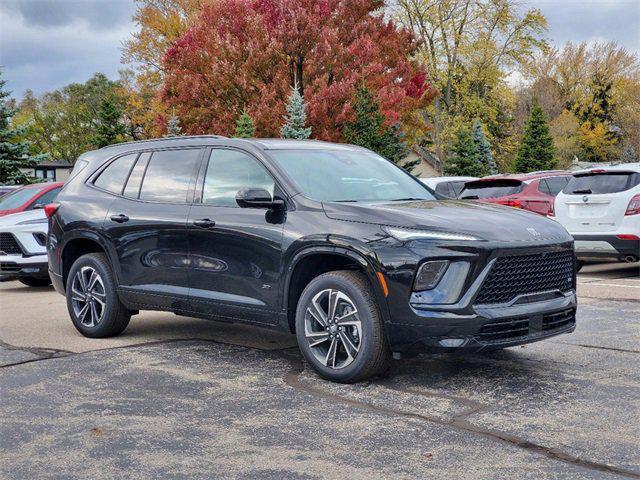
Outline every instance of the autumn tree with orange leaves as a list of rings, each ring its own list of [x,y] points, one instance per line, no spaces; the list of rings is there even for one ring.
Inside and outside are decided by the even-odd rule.
[[[298,88],[308,107],[308,123],[313,129],[313,137],[329,140],[342,140],[342,125],[353,117],[351,102],[359,85],[364,84],[374,93],[388,124],[409,123],[416,111],[429,103],[434,93],[426,82],[424,73],[410,58],[417,48],[412,34],[384,18],[379,11],[385,2],[381,0],[220,0],[203,5],[199,18],[167,49],[162,65],[164,78],[162,96],[164,103],[180,117],[184,131],[191,134],[212,133],[228,135],[233,133],[237,119],[245,109],[254,120],[257,136],[277,136],[284,121],[286,100],[293,85]]]

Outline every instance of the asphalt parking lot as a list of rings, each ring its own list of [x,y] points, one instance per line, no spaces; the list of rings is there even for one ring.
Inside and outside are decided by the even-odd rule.
[[[323,382],[305,368],[292,336],[239,325],[215,323],[149,311],[134,317],[122,337],[94,341],[80,336],[68,320],[64,299],[49,288],[27,288],[16,282],[0,283],[0,478],[272,478],[276,479],[355,478],[640,478],[640,270],[637,265],[600,264],[586,266],[579,276],[578,326],[574,333],[527,346],[474,356],[425,356],[396,362],[388,377],[350,386]]]

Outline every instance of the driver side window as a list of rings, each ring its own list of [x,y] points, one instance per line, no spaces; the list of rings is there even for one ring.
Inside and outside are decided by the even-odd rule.
[[[204,181],[202,204],[227,207],[237,207],[236,195],[240,189],[261,188],[267,190],[273,198],[275,185],[272,178],[266,170],[256,159],[245,153],[235,150],[213,149],[210,156]]]

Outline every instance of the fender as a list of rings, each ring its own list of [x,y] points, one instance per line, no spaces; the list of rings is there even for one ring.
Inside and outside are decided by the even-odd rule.
[[[64,253],[64,251],[70,242],[80,239],[84,239],[93,241],[99,245],[106,253],[113,270],[115,276],[119,285],[120,274],[119,265],[117,261],[117,256],[114,248],[110,243],[106,241],[102,235],[92,230],[84,229],[74,230],[65,233],[64,243],[60,246],[61,258]],[[61,274],[64,274],[62,261],[60,264]]]
[[[365,251],[360,252],[352,247],[328,245],[314,245],[312,246],[304,247],[294,254],[286,269],[286,276],[282,293],[283,305],[285,312],[287,311],[291,277],[295,268],[300,261],[307,256],[319,253],[328,253],[343,256],[351,259],[355,261],[360,265],[367,276],[373,288],[376,299],[379,305],[384,306],[380,310],[385,324],[390,320],[390,316],[386,298],[379,280],[376,273],[380,270],[373,252]]]

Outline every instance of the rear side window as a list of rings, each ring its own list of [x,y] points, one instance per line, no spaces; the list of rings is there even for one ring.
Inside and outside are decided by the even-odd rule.
[[[112,193],[121,194],[130,171],[138,155],[137,153],[133,154],[129,154],[118,158],[106,167],[94,182],[95,186]]]
[[[567,184],[571,177],[553,177],[540,180],[539,186],[539,190],[542,192],[555,197]]]
[[[138,198],[140,189],[141,182],[149,160],[151,156],[151,152],[145,152],[140,155],[128,178],[123,194],[125,196],[133,198]]]
[[[438,193],[442,195],[450,198],[452,197],[452,193],[450,187],[449,182],[442,182],[438,184],[437,183],[435,190]]]
[[[198,164],[200,149],[180,149],[176,150],[157,151],[153,153],[145,172],[140,191],[140,199],[152,201],[159,201],[177,203],[186,203],[189,188],[195,176],[195,171]]]
[[[45,205],[53,202],[59,193],[62,187],[58,187],[51,190],[41,196],[35,201],[34,206],[37,205]]]
[[[491,181],[484,181],[467,183],[460,196],[461,199],[484,199],[495,198],[520,193],[523,189],[523,183],[517,180],[493,180]]]
[[[563,190],[564,194],[608,194],[622,192],[630,189],[640,184],[640,174],[636,172],[604,172],[602,173],[590,173],[581,175],[577,175],[572,178]]]

